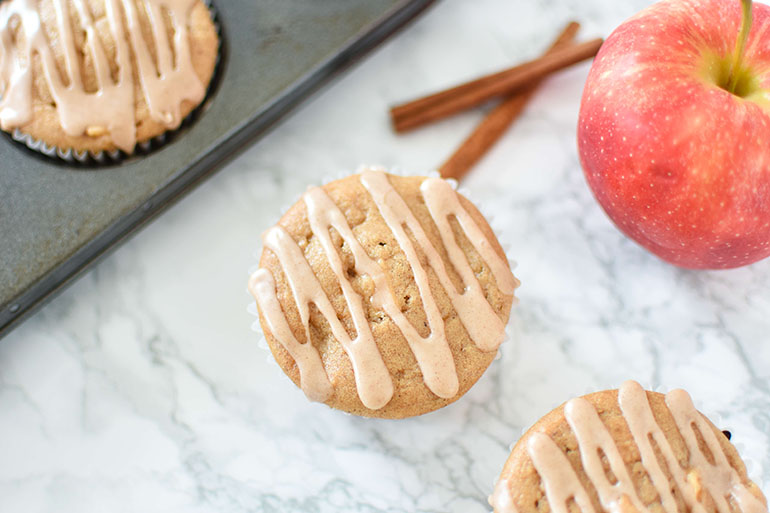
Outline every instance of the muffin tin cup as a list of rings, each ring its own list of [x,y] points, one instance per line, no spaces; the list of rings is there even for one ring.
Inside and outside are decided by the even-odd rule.
[[[44,141],[33,137],[16,128],[9,134],[11,139],[37,154],[56,160],[65,165],[95,167],[117,165],[129,159],[141,158],[155,151],[174,139],[198,119],[204,110],[213,93],[220,78],[223,42],[222,28],[217,11],[211,0],[202,0],[210,12],[212,21],[218,36],[218,48],[214,69],[203,99],[181,122],[177,128],[167,130],[161,134],[145,141],[137,142],[133,152],[129,154],[121,150],[93,152],[49,145]]]
[[[255,299],[246,288],[245,293],[249,296],[250,300],[245,310],[256,318],[251,325],[251,330],[258,334],[257,347],[265,351],[265,359],[285,380],[292,381],[281,369],[274,357],[260,324],[258,311]],[[446,181],[451,184],[454,189],[473,203],[484,216],[504,250],[511,270],[516,269],[517,263],[508,256],[508,249],[513,247],[512,242],[505,238],[504,232],[494,221],[494,216],[487,212],[475,202],[468,190],[458,186],[457,180],[452,179]],[[400,176],[417,176],[440,177],[438,171],[433,171],[426,173],[407,172],[400,168],[387,169],[380,166],[361,166],[353,173],[341,171],[333,175],[325,175],[321,180],[322,185],[344,178],[352,174],[359,173],[364,169],[374,169]],[[517,332],[514,311],[513,308],[505,328],[505,337],[498,350],[494,360],[500,360],[503,349],[511,340],[515,340]],[[247,271],[247,278],[259,269],[259,260],[263,246],[260,244],[253,254],[256,261]],[[302,193],[290,203],[281,207],[279,217],[269,225],[274,226],[280,217],[293,205],[301,199]],[[512,308],[518,305],[518,298],[514,295]],[[488,367],[479,379],[480,379],[490,371]],[[347,412],[342,412],[349,416]]]

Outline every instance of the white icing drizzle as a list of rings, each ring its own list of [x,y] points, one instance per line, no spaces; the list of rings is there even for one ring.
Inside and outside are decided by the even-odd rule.
[[[714,499],[717,513],[733,513],[727,498],[733,499],[742,513],[767,513],[767,505],[754,495],[739,474],[729,463],[718,438],[705,418],[695,408],[689,395],[684,390],[674,390],[666,395],[666,403],[689,452],[687,468],[682,467],[662,429],[655,419],[646,393],[638,383],[629,380],[621,386],[618,392],[618,402],[633,439],[640,451],[643,466],[659,495],[663,510],[668,513],[678,513],[678,508],[663,466],[667,469],[688,508],[692,513],[705,513],[702,490],[706,492]],[[630,512],[649,513],[649,508],[642,503],[616,443],[594,407],[584,397],[570,400],[565,406],[565,416],[577,439],[583,468],[596,491],[603,508],[611,512]],[[586,501],[587,492],[566,456],[553,440],[544,433],[536,432],[530,435],[527,447],[528,453],[543,483],[550,506],[557,513],[567,513],[566,502],[573,497],[583,513],[596,513],[593,505]],[[605,473],[599,454],[599,449],[604,453],[617,482],[612,483]],[[697,427],[709,452],[713,455],[714,463],[710,462],[700,448],[693,426]],[[660,452],[662,461],[658,459],[650,439],[654,440]],[[512,509],[498,508],[497,513],[511,513]]]
[[[314,304],[327,320],[336,339],[341,343],[351,360],[361,400],[367,408],[378,409],[385,405],[392,395],[392,381],[368,329],[359,329],[355,340],[351,339],[324,290],[301,250],[288,233],[280,225],[267,230],[263,238],[264,246],[274,252],[281,262],[294,296],[305,331],[307,343],[311,340],[309,326],[309,305]],[[284,317],[283,312],[276,316],[274,309],[264,308],[267,317]],[[321,363],[319,358],[306,362],[307,366]],[[258,294],[261,307],[266,304]],[[346,294],[346,299],[350,308],[350,299]]]
[[[456,208],[447,197],[457,197],[454,191],[443,179],[427,178],[420,187],[432,217],[439,227],[439,231],[447,232],[441,234],[451,261],[463,280],[464,289],[462,293],[458,293],[448,274],[443,261],[425,233],[423,227],[389,182],[384,172],[366,171],[362,173],[362,182],[372,196],[382,216],[395,235],[411,266],[425,304],[425,299],[435,307],[435,303],[427,283],[427,273],[420,263],[415,249],[404,227],[409,229],[456,310],[461,321],[479,348],[487,352],[498,348],[504,335],[504,325],[485,298],[483,292],[468,263],[465,255],[456,244],[446,217],[461,210],[467,215],[457,202]],[[472,244],[478,250],[483,245],[471,238]],[[470,237],[479,233],[465,233]]]
[[[196,0],[144,0],[153,32],[158,63],[156,68],[145,40],[141,35],[138,14],[133,0],[123,0],[133,49],[138,56],[137,60],[140,83],[152,117],[156,121],[174,129],[182,122],[181,105],[184,99],[196,103],[201,101],[205,94],[205,89],[193,68],[189,42],[189,33],[186,20]],[[174,60],[169,46],[162,14],[162,8],[168,9],[174,28],[173,34]]]
[[[638,511],[644,511],[644,505],[638,497],[633,483],[621,455],[612,436],[593,406],[585,398],[577,398],[568,402],[565,406],[565,417],[577,439],[579,445],[582,465],[589,479],[595,486],[602,506],[607,510],[613,512],[620,512],[621,501],[625,496]],[[612,472],[617,479],[616,483],[611,482],[605,471],[599,454],[600,450],[604,452]]]
[[[496,350],[502,339],[504,325],[487,301],[467,260],[451,234],[442,236],[452,263],[463,280],[465,291],[459,295],[448,276],[443,262],[417,219],[389,182],[385,172],[366,170],[361,175],[361,180],[402,249],[413,272],[428,322],[429,336],[422,337],[403,313],[396,301],[386,273],[367,253],[355,236],[343,213],[321,188],[310,188],[303,197],[312,231],[319,241],[330,266],[339,283],[357,333],[355,340],[351,340],[297,243],[281,227],[270,228],[264,238],[264,246],[276,254],[291,286],[306,334],[310,341],[308,305],[314,303],[330,324],[334,336],[345,349],[353,365],[359,397],[367,408],[380,409],[392,398],[393,384],[376,345],[363,303],[364,299],[354,290],[329,231],[332,227],[340,235],[354,256],[356,273],[370,277],[374,285],[371,303],[385,312],[401,331],[416,359],[427,387],[439,397],[450,398],[458,393],[459,382],[452,354],[445,334],[442,316],[429,285],[428,276],[404,227],[408,228],[445,289],[475,344],[484,351]],[[455,215],[472,243],[492,271],[500,288],[512,293],[517,283],[504,259],[495,253],[491,243],[460,205],[455,191],[441,179],[425,179],[421,188],[432,217],[439,216],[446,222],[448,215]],[[297,361],[301,372],[317,375],[324,372],[318,352],[312,357],[296,352],[297,339],[274,330],[269,326],[286,324],[285,314],[275,298],[275,284],[269,271],[261,269],[250,279],[250,288],[272,333]],[[309,389],[318,384],[307,383],[301,378],[303,391],[312,399],[324,395]]]
[[[0,5],[0,84],[3,88],[0,103],[0,125],[5,130],[26,125],[33,119],[33,55],[39,55],[45,79],[54,101],[61,125],[66,135],[79,136],[91,129],[107,129],[116,147],[131,153],[136,142],[134,83],[128,39],[137,65],[137,74],[152,118],[169,128],[177,128],[182,121],[181,104],[185,99],[198,104],[206,92],[192,65],[187,20],[196,0],[142,0],[147,12],[153,34],[157,65],[141,33],[135,0],[105,0],[106,16],[116,48],[117,74],[113,81],[107,55],[85,0],[73,0],[78,20],[86,34],[86,48],[92,58],[98,89],[94,92],[85,91],[80,68],[80,52],[75,46],[71,20],[75,20],[66,0],[51,0],[56,13],[56,27],[64,56],[66,77],[61,76],[34,0],[7,0]],[[173,27],[173,55],[170,47],[162,14],[164,9],[168,11]],[[14,41],[10,21],[15,18],[19,20],[20,37]]]
[[[425,306],[431,332],[426,338],[422,337],[403,313],[396,302],[386,275],[377,263],[370,258],[352,231],[344,215],[324,191],[316,187],[309,190],[304,197],[314,234],[320,237],[327,257],[332,262],[339,262],[339,255],[329,236],[329,228],[334,227],[348,245],[354,256],[356,270],[359,274],[368,275],[374,283],[375,291],[371,300],[373,305],[383,309],[404,335],[417,360],[425,381],[430,390],[440,397],[453,397],[457,392],[459,385],[451,352],[444,339],[443,321],[436,305],[432,302]],[[355,296],[356,312],[361,319],[361,329],[366,330],[371,338],[371,328],[367,321],[361,304],[363,299],[355,293],[340,264],[337,268],[333,265],[335,273],[343,289],[350,291],[345,295]]]
[[[459,195],[455,194],[449,182],[440,178],[430,177],[423,182],[420,188],[432,217],[439,229],[442,239],[450,254],[450,260],[459,272],[464,273],[463,280],[467,286],[477,285],[476,279],[466,273],[470,268],[465,264],[464,255],[456,243],[448,220],[450,216],[454,216],[481,256],[490,269],[497,283],[498,290],[506,294],[513,294],[519,283],[511,272],[507,261],[499,257],[489,240],[475,222],[472,217],[461,205]]]
[[[437,226],[451,263],[460,275],[464,286],[463,293],[458,293],[445,270],[443,262],[424,236],[415,236],[422,249],[428,256],[430,264],[439,278],[462,322],[471,337],[483,351],[493,351],[501,344],[504,331],[504,323],[485,299],[483,291],[470,266],[464,253],[457,244],[449,220],[449,216],[454,216],[476,250],[489,265],[501,292],[512,295],[516,287],[516,282],[505,260],[498,257],[490,243],[465,209],[460,205],[459,198],[446,181],[438,178],[428,178],[422,183],[420,188],[432,218]],[[422,228],[409,210],[405,209],[408,214],[406,223],[414,233]]]
[[[510,513],[518,513],[518,509],[516,507],[510,492],[510,486],[508,480],[504,479],[499,479],[495,486],[492,494],[488,498],[489,505],[492,506],[495,511]]]
[[[676,501],[669,486],[669,481],[657,456],[650,439],[654,440],[666,463],[666,467],[670,473],[685,502],[692,513],[705,513],[705,507],[697,500],[695,491],[689,485],[685,471],[680,465],[669,442],[655,419],[644,389],[637,382],[628,382],[621,387],[618,393],[618,401],[625,418],[642,458],[642,462],[660,496],[664,510],[668,512],[677,511]]]
[[[695,408],[689,395],[684,390],[675,390],[666,395],[666,402],[679,428],[686,443],[690,456],[691,465],[698,469],[699,477],[703,484],[703,488],[709,492],[714,500],[720,513],[731,513],[731,508],[727,501],[727,497],[734,499],[742,512],[749,513],[762,513],[767,511],[767,506],[757,499],[746,486],[737,471],[730,465],[717,437],[705,419]],[[700,432],[706,446],[714,457],[714,464],[710,463],[699,447],[697,438],[694,429],[694,425]]]
[[[268,328],[281,342],[298,365],[302,389],[311,400],[321,402],[328,400],[332,395],[333,389],[324,370],[319,354],[311,344],[299,342],[294,335],[285,317],[281,315],[265,315],[265,319]],[[260,298],[263,311],[281,311],[280,303],[276,295],[276,287],[274,279],[271,273],[264,269],[260,269],[251,276],[249,283],[250,290]]]
[[[529,439],[527,443],[527,449],[535,467],[542,479],[549,503],[555,513],[568,513],[567,501],[572,497],[584,513],[596,513],[587,492],[583,487],[571,464],[566,456],[551,438],[544,434],[536,432]]]

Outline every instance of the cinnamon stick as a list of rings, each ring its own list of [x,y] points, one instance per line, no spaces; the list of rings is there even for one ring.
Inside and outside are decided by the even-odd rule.
[[[461,179],[496,142],[505,132],[511,124],[521,113],[536,91],[542,79],[536,81],[525,89],[506,98],[483,119],[469,136],[439,169],[440,176],[447,178]],[[574,21],[569,23],[547,51],[545,55],[572,43],[581,25]]]
[[[603,41],[600,37],[590,41],[560,48],[539,58],[501,72],[486,76],[439,93],[391,108],[391,116],[395,130],[402,132],[445,117],[482,103],[496,96],[513,93],[525,87],[551,73],[596,55]]]

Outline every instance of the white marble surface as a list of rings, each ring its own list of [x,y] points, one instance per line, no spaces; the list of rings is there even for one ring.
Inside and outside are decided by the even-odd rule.
[[[706,411],[716,414],[753,465],[753,475],[768,489],[770,478],[770,261],[728,272],[687,272],[666,265],[623,237],[607,220],[586,187],[576,156],[575,128],[580,96],[588,65],[581,65],[550,80],[521,119],[464,183],[515,244],[512,251],[523,284],[514,323],[515,338],[476,386],[454,406],[405,422],[353,418],[311,403],[267,359],[250,327],[245,282],[259,235],[307,185],[367,162],[416,171],[434,168],[482,116],[474,111],[399,138],[390,133],[385,106],[537,54],[569,17],[584,21],[583,38],[604,35],[648,1],[582,0],[448,0],[439,5],[305,105],[261,141],[111,255],[0,343],[0,512],[483,512],[494,480],[520,431],[562,400],[634,378],[651,387],[686,387]]]

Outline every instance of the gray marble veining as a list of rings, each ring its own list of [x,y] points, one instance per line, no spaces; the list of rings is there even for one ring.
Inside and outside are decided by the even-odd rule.
[[[466,113],[404,136],[394,136],[388,124],[386,106],[536,55],[569,18],[583,21],[582,38],[604,35],[648,1],[574,0],[447,0],[307,103],[270,134],[110,256],[0,343],[0,511],[19,512],[465,512],[489,512],[486,498],[512,444],[524,429],[559,403],[577,394],[616,386],[629,377],[653,388],[685,387],[702,409],[717,418],[753,465],[750,472],[768,491],[770,470],[770,260],[729,272],[684,272],[661,262],[618,233],[589,194],[576,156],[575,125],[587,63],[564,72],[547,82],[522,117],[463,184],[511,244],[522,284],[511,330],[514,336],[478,384],[459,402],[435,413],[401,422],[354,418],[308,402],[258,347],[246,306],[245,282],[261,232],[311,184],[370,163],[416,172],[435,168],[479,120],[483,109]]]

